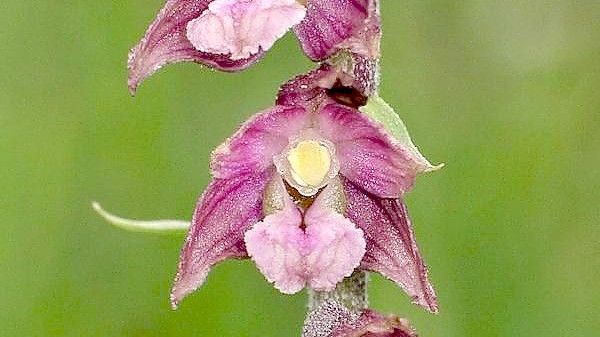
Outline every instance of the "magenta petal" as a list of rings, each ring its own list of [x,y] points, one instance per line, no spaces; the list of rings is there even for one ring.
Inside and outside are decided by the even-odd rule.
[[[338,45],[350,38],[361,29],[365,26],[365,20],[368,16],[368,9],[370,0],[307,0],[307,6],[308,10],[305,19],[295,27],[295,31],[302,46],[306,54],[312,59],[316,61],[321,61],[335,53],[338,49]]]
[[[214,179],[207,188],[198,202],[192,220],[192,224],[181,252],[178,272],[171,293],[171,301],[174,309],[182,298],[196,289],[204,282],[211,266],[228,258],[243,258],[247,257],[244,241],[244,234],[247,229],[263,217],[262,206],[263,192],[268,181],[272,175],[272,171],[265,171],[255,175],[242,175],[228,179]]]
[[[432,286],[429,281],[427,268],[420,255],[406,207],[401,199],[383,199],[366,192],[354,183],[344,178],[344,186],[346,191],[347,205],[346,216],[364,231],[367,244],[365,255],[361,263],[361,268],[379,273],[396,282],[412,298],[413,303],[423,306],[435,314],[438,310],[436,296]]]
[[[146,78],[166,64],[186,61],[199,63],[225,71],[237,71],[249,67],[264,55],[262,51],[245,59],[233,60],[227,55],[204,53],[196,50],[186,36],[186,28],[189,21],[198,18],[212,0],[168,0],[146,32],[144,37],[131,51],[129,55],[128,66],[129,71],[128,84],[131,93],[134,94],[139,84]]]
[[[322,134],[335,144],[340,165],[340,173],[367,191],[380,197],[395,198],[410,190],[421,167],[412,155],[410,151],[389,135],[381,125],[375,123],[368,117],[352,108],[336,104],[328,104],[321,111],[319,117],[319,127]]]
[[[290,136],[296,135],[310,124],[309,115],[302,107],[276,106],[257,114],[248,121],[229,139],[215,150],[211,162],[212,174],[217,178],[227,178],[239,175],[260,172],[273,166],[273,156],[280,153],[288,144]]]

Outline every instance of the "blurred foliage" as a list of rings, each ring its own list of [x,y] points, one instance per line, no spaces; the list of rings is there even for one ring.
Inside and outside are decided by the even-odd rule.
[[[93,199],[121,215],[142,218],[189,218],[197,196],[208,183],[208,154],[249,115],[271,104],[279,83],[311,67],[291,34],[278,43],[262,63],[241,74],[222,74],[191,64],[170,66],[145,82],[134,99],[127,95],[125,57],[161,6],[162,0],[90,1],[6,1],[2,3],[0,38],[0,220],[4,238],[0,244],[0,336],[299,336],[306,295],[283,296],[271,287],[249,261],[227,262],[215,268],[202,289],[184,301],[177,312],[169,309],[168,295],[183,238],[135,234],[119,230],[105,223],[89,206]],[[435,317],[410,304],[401,290],[379,276],[372,276],[370,299],[374,308],[407,316],[424,336],[594,336],[599,330],[600,291],[599,168],[600,164],[600,1],[395,1],[382,0],[384,30],[381,95],[401,113],[417,146],[434,162],[446,162],[444,170],[421,177],[408,200],[420,244],[439,296],[442,312]]]

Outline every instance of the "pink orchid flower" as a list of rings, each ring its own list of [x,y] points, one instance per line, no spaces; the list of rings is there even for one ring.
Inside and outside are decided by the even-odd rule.
[[[292,80],[282,87],[275,106],[255,115],[213,153],[211,164],[212,181],[198,201],[187,238],[182,249],[178,271],[171,295],[173,306],[203,283],[211,267],[221,261],[231,258],[251,258],[268,281],[283,293],[293,294],[307,286],[318,291],[329,291],[356,269],[377,272],[391,279],[403,288],[413,301],[433,312],[437,311],[436,297],[427,275],[427,269],[420,255],[402,196],[412,188],[417,174],[430,169],[430,164],[386,131],[383,127],[358,110],[361,95],[348,87],[339,87],[342,80],[333,67],[324,64],[317,70]]]
[[[379,39],[369,38],[379,33],[379,18],[372,0],[168,0],[146,32],[143,38],[130,52],[128,64],[129,74],[128,85],[131,93],[134,94],[140,82],[166,64],[186,61],[199,63],[224,71],[238,71],[246,68],[258,61],[292,26],[304,51],[312,60],[322,61],[342,48],[352,49],[354,52],[366,54],[377,48]]]

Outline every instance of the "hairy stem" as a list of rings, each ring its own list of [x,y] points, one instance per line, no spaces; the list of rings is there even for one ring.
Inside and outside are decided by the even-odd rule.
[[[325,292],[315,291],[309,289],[308,293],[309,297],[308,302],[308,310],[311,311],[315,310],[327,301],[332,300],[337,301],[353,312],[358,313],[368,307],[367,285],[368,279],[366,272],[359,271],[355,271],[351,276],[346,278],[336,286],[336,287],[333,291]]]

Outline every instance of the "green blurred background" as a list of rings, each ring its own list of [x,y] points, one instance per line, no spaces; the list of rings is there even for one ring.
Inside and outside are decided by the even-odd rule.
[[[271,104],[279,83],[311,67],[291,34],[278,43],[260,64],[241,74],[222,74],[190,64],[171,66],[146,81],[134,99],[127,92],[125,63],[128,49],[136,43],[162,4],[161,0],[89,1],[4,1],[0,13],[0,226],[0,336],[298,336],[305,309],[306,295],[284,296],[272,288],[250,262],[227,262],[215,268],[203,288],[183,302],[178,312],[169,309],[168,295],[183,238],[128,233],[109,226],[91,210],[90,201],[97,200],[120,215],[142,218],[189,218],[196,199],[209,180],[207,165],[210,151],[252,113]],[[431,160],[448,164],[443,171],[421,177],[408,199],[420,245],[439,296],[441,314],[434,316],[410,304],[403,291],[378,275],[371,277],[370,298],[374,308],[408,317],[423,336],[597,336],[600,326],[600,238],[598,209],[600,176],[600,1],[412,1],[382,0],[384,30],[381,93],[400,112],[420,148]]]

